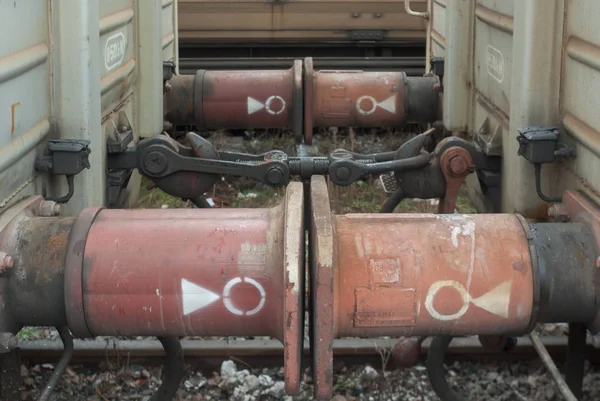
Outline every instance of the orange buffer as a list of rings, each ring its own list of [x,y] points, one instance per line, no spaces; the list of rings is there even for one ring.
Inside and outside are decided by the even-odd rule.
[[[315,391],[318,399],[329,399],[332,389],[332,346],[334,338],[349,337],[464,335],[516,335],[528,333],[538,322],[562,322],[575,320],[589,324],[593,322],[599,309],[595,300],[598,295],[592,278],[600,271],[596,263],[598,252],[592,230],[582,223],[529,225],[521,216],[505,214],[458,215],[412,214],[363,214],[331,215],[326,183],[323,177],[313,177],[311,184],[311,277]]]
[[[290,128],[298,137],[304,132],[305,143],[311,143],[313,127],[402,127],[411,122],[434,122],[440,118],[439,80],[436,76],[408,77],[404,72],[326,71],[313,71],[312,59],[308,58],[303,62],[296,60],[294,67],[288,70],[208,71],[200,70],[194,75],[182,75],[173,77],[169,82],[169,89],[164,98],[164,120],[176,125],[195,125],[198,129],[239,128]]]
[[[563,207],[569,215],[569,223],[527,223],[518,215],[356,214],[333,216],[324,176],[310,180],[310,201],[305,203],[303,183],[290,183],[282,205],[269,209],[222,209],[130,210],[86,209],[76,218],[44,217],[41,197],[25,199],[4,213],[0,222],[0,248],[11,261],[0,275],[0,330],[15,333],[23,326],[65,326],[77,337],[109,335],[130,336],[272,336],[285,344],[285,378],[290,396],[299,391],[304,332],[304,254],[309,253],[313,374],[317,399],[330,399],[333,385],[333,340],[337,337],[356,336],[515,335],[527,333],[538,322],[584,323],[593,334],[600,330],[598,311],[599,236],[600,218],[597,207],[577,193],[566,192]],[[305,208],[310,218],[308,250],[304,240]]]
[[[298,392],[304,323],[303,306],[304,231],[303,226],[303,190],[301,182],[289,185],[285,204],[271,209],[253,209],[101,210],[89,221],[82,260],[78,265],[72,253],[67,260],[66,301],[67,306],[82,303],[82,310],[72,307],[67,309],[69,328],[84,328],[73,332],[80,337],[104,335],[127,336],[143,335],[158,336],[272,336],[286,344],[285,353],[286,382],[288,393]],[[78,242],[73,234],[70,242]]]

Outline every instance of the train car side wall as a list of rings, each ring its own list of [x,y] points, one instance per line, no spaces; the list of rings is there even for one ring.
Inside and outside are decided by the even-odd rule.
[[[547,205],[536,196],[533,166],[518,154],[518,129],[531,126],[560,127],[560,140],[577,149],[577,157],[554,165],[545,165],[542,170],[542,191],[551,196],[556,196],[566,189],[581,189],[597,201],[600,193],[600,116],[600,99],[597,95],[600,83],[600,42],[595,23],[600,17],[600,3],[594,0],[565,1],[561,0],[496,1],[490,0],[429,0],[431,14],[428,39],[428,56],[445,56],[444,97],[444,125],[455,134],[472,136],[490,155],[503,157],[503,168],[501,178],[501,212],[518,212],[533,218],[545,216]],[[482,200],[483,208],[490,205]]]
[[[204,43],[223,44],[272,43],[286,44],[294,43],[359,42],[421,42],[424,38],[426,22],[418,18],[413,18],[406,14],[403,1],[389,0],[364,1],[360,0],[289,0],[285,1],[261,0],[179,0],[179,15],[180,19],[179,34],[183,44]],[[412,8],[417,11],[425,11],[427,4],[427,0],[411,0]]]
[[[18,1],[0,3],[0,25],[5,39],[0,44],[0,211],[26,196],[36,194],[59,196],[67,192],[65,177],[51,177],[34,169],[35,158],[42,155],[49,139],[82,139],[91,141],[90,168],[75,176],[75,194],[63,209],[64,214],[76,214],[83,208],[91,206],[109,206],[107,176],[105,167],[107,139],[131,129],[134,140],[140,137],[155,135],[162,130],[162,61],[177,60],[177,2],[172,0],[135,1],[131,0],[50,0]],[[135,172],[126,184],[118,206],[126,206],[135,201],[139,191],[140,178]]]

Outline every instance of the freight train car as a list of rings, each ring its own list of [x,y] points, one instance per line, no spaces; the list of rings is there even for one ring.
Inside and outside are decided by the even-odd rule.
[[[319,68],[392,68],[414,71],[423,69],[423,57],[425,52],[426,20],[408,15],[403,1],[393,0],[366,1],[350,0],[281,0],[181,0],[179,7],[179,32],[181,52],[181,66],[183,73],[203,68],[275,68],[282,65],[291,65],[294,58],[313,57]],[[412,0],[409,5],[418,13],[426,10],[426,0]]]
[[[304,370],[305,345],[310,347],[315,400],[330,400],[333,392],[333,341],[341,337],[409,337],[402,350],[413,356],[425,337],[433,337],[426,369],[441,400],[459,399],[444,380],[443,358],[452,337],[478,335],[483,345],[505,350],[509,336],[528,335],[565,396],[572,401],[581,391],[586,334],[600,333],[600,169],[598,99],[600,41],[595,33],[600,7],[596,0],[459,1],[429,0],[415,21],[427,21],[427,73],[415,77],[400,71],[318,70],[312,57],[294,60],[290,68],[226,70],[202,69],[190,74],[178,74],[178,8],[184,1],[18,0],[0,4],[0,139],[0,397],[11,401],[19,399],[19,341],[15,336],[23,326],[56,326],[64,343],[64,353],[40,399],[46,400],[71,359],[74,338],[105,336],[155,336],[164,344],[167,368],[155,399],[173,399],[184,373],[181,336],[269,336],[282,342],[285,388],[289,395],[298,394]],[[295,156],[275,148],[261,155],[221,150],[194,131],[177,141],[163,129],[170,124],[215,128],[287,127],[304,145],[311,142],[313,127],[404,126],[413,121],[431,126],[393,151],[363,155],[340,148],[322,156]],[[274,208],[212,209],[204,197],[223,175],[249,178],[270,187],[285,187],[285,199]],[[368,176],[380,176],[389,196],[380,213],[332,214],[327,182],[347,187]],[[539,322],[570,324],[566,382],[549,359],[533,330]],[[174,197],[192,200],[198,209],[128,209],[140,186],[140,175]],[[439,199],[437,214],[392,213],[404,198]],[[458,191],[466,181],[480,214],[455,214]],[[312,4],[298,0],[268,5],[272,8]],[[305,341],[305,322],[311,333]]]

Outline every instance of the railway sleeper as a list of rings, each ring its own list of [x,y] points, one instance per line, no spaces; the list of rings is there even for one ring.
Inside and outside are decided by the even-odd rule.
[[[379,127],[402,128],[409,123],[433,123],[441,119],[442,114],[441,95],[441,77],[431,73],[420,77],[410,77],[401,71],[381,72],[353,70],[314,70],[312,57],[303,61],[296,59],[292,68],[285,70],[261,70],[227,71],[199,70],[193,75],[176,75],[168,81],[168,91],[163,98],[164,120],[167,126],[193,126],[197,129],[223,129],[286,128],[303,137],[306,144],[312,144],[313,127]]]
[[[308,183],[290,182],[283,203],[271,209],[234,209],[124,210],[97,208],[85,209],[76,218],[55,216],[41,196],[26,198],[1,215],[0,248],[5,254],[0,282],[0,333],[16,334],[23,326],[67,327],[74,337],[117,336],[155,336],[165,339],[187,336],[272,336],[283,343],[287,394],[297,394],[301,382],[306,288],[308,292],[315,398],[322,400],[331,398],[333,383],[333,340],[340,337],[423,336],[510,336],[530,333],[538,322],[564,322],[582,324],[594,334],[599,332],[597,279],[599,271],[600,210],[579,192],[565,191],[561,205],[569,217],[567,222],[529,222],[515,214],[368,214],[332,215],[324,176],[313,176]],[[12,341],[5,341],[8,351],[17,347]],[[309,283],[303,282],[307,265]]]

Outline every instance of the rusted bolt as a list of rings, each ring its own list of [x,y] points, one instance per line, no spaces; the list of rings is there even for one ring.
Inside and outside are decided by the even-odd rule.
[[[465,159],[461,156],[453,156],[449,163],[450,171],[455,175],[462,175],[469,171],[469,165]]]
[[[563,203],[559,203],[551,206],[548,210],[548,216],[553,219],[557,222],[568,222],[570,219],[569,210],[566,205],[562,204]]]
[[[9,255],[5,252],[0,251],[0,273],[1,273],[5,271],[14,267],[14,261],[13,257]]]
[[[38,209],[38,215],[42,217],[49,217],[58,216],[60,213],[60,205],[57,203],[53,201],[42,201]]]

